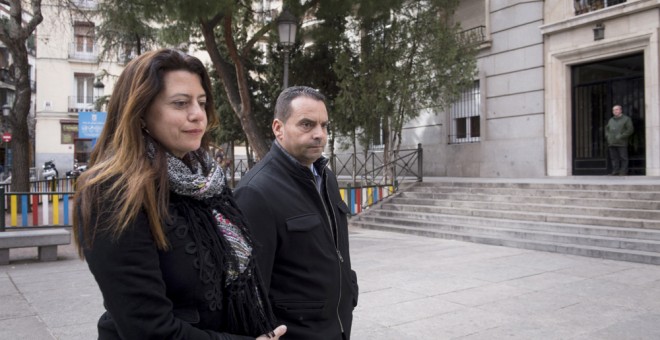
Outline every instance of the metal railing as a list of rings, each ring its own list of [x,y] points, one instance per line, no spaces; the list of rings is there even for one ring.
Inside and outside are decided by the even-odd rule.
[[[360,185],[365,186],[375,185],[379,186],[384,185],[393,185],[397,190],[399,184],[404,181],[410,181],[421,182],[423,179],[423,152],[422,145],[420,143],[416,149],[407,149],[399,150],[397,154],[391,153],[389,163],[384,163],[384,151],[371,151],[364,156],[361,154],[336,154],[331,157],[330,163],[334,172],[340,180],[349,180],[356,186]]]
[[[467,29],[457,33],[458,39],[461,43],[466,44],[478,44],[484,42],[486,39],[486,28],[483,24],[469,29]]]
[[[616,5],[627,2],[624,0],[574,0],[575,15],[579,15]]]

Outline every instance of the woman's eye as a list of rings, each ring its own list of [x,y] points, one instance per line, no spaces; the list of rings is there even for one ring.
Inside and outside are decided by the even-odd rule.
[[[179,108],[182,108],[186,106],[187,104],[187,102],[185,101],[177,101],[173,103],[175,104],[174,105]]]
[[[200,102],[198,103],[201,108],[204,109],[206,108],[206,102]]]

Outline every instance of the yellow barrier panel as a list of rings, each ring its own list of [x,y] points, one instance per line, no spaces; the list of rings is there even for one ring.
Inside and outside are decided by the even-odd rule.
[[[54,195],[53,196],[53,224],[55,225],[59,224],[59,196],[60,195],[56,194]]]
[[[10,196],[11,214],[11,226],[18,226],[17,217],[17,195],[12,195]]]
[[[369,187],[368,189],[367,187],[367,205],[369,206],[373,205],[373,188]]]
[[[340,189],[340,195],[343,201],[344,200],[345,202],[345,191],[347,190],[343,189]]]

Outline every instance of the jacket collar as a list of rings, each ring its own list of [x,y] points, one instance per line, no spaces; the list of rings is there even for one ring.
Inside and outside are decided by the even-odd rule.
[[[313,180],[313,175],[310,168],[307,167],[299,162],[282,147],[277,140],[274,140],[270,151],[280,159],[282,159],[285,164],[290,171],[297,176],[307,178],[307,179],[312,178]],[[326,157],[322,156],[312,164],[323,179],[325,173],[325,169],[329,160]]]

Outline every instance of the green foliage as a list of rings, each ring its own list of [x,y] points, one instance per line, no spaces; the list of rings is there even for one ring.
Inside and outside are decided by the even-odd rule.
[[[475,47],[460,42],[459,38],[460,26],[452,23],[451,19],[458,2],[454,0],[376,1],[361,1],[357,19],[352,33],[360,36],[359,41],[346,47],[334,65],[339,75],[341,91],[337,99],[337,104],[343,114],[344,121],[338,126],[344,134],[351,134],[352,128],[361,131],[358,140],[363,146],[368,147],[373,136],[378,136],[381,129],[391,129],[395,134],[384,143],[399,142],[403,124],[416,117],[426,108],[434,108],[437,112],[446,109],[467,84],[472,83],[475,72]]]

